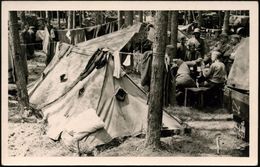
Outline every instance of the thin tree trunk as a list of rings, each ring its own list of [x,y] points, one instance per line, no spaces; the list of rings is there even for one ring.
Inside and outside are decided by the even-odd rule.
[[[40,13],[40,18],[43,18],[42,11],[38,12]]]
[[[127,27],[130,26],[134,25],[133,24],[133,11],[125,11],[125,23]]]
[[[188,11],[188,22],[189,24],[192,23],[192,16],[191,11]]]
[[[46,11],[46,15],[44,16],[46,16],[46,20],[49,25],[50,25],[50,12],[48,11]]]
[[[18,100],[20,107],[20,114],[22,115],[25,107],[29,108],[29,100],[26,83],[27,83],[26,79],[26,75],[25,73],[26,67],[23,67],[26,65],[27,67],[27,63],[26,58],[21,55],[21,49],[20,42],[19,33],[17,25],[18,23],[17,12],[15,11],[11,11],[10,13],[9,11],[10,25],[10,38],[11,52],[14,58],[14,64],[15,68],[16,80]]]
[[[103,23],[103,17],[102,19],[103,15],[102,17],[102,11],[97,11],[96,16],[96,25],[99,25]]]
[[[168,21],[167,30],[170,31],[171,31],[171,22],[172,12],[170,11],[168,11]]]
[[[82,27],[82,11],[79,11],[79,27]]]
[[[224,21],[223,26],[223,32],[221,33],[228,34],[229,32],[229,23],[230,11],[225,11]]]
[[[73,26],[72,26],[74,30],[76,27],[76,11],[71,12],[73,13]]]
[[[178,57],[176,56],[177,52],[177,45],[178,29],[178,11],[172,11],[171,24],[171,45],[173,46],[174,52],[173,50],[173,55],[170,56],[173,56],[169,58],[171,58],[172,61],[172,59]]]
[[[222,25],[222,20],[221,11],[218,11],[218,15],[219,23],[219,27],[223,26]]]
[[[166,11],[157,11],[156,15],[155,24],[155,40],[153,44],[153,50],[152,71],[151,75],[150,94],[148,112],[148,123],[146,136],[146,140],[145,147],[155,149],[160,148],[160,141],[162,122],[163,95],[163,77],[164,65],[165,51],[167,34],[167,30],[168,12]]]
[[[25,12],[23,10],[20,14],[20,18],[22,23],[21,28],[22,29],[24,29],[25,24],[26,26],[26,21]]]
[[[138,11],[139,18],[139,22],[143,22],[143,11]]]
[[[50,11],[50,20],[53,21],[54,21],[54,16],[53,11]]]
[[[57,11],[57,19],[58,25],[58,29],[60,29],[60,11]]]
[[[202,11],[198,11],[198,28],[201,28],[202,24]]]
[[[119,29],[123,26],[124,22],[123,18],[124,14],[124,11],[118,11],[118,29]]]
[[[72,29],[73,27],[73,15],[72,11],[68,11],[67,16],[68,29]]]
[[[178,34],[178,11],[173,11],[172,13],[171,22],[170,20],[171,24],[171,41],[172,49],[172,53],[173,54],[169,55],[170,59],[170,64],[171,64],[173,59],[176,58],[177,58],[177,50]],[[170,95],[171,95],[170,100],[170,104],[174,106],[175,106],[177,102],[176,101],[176,90],[175,83],[175,79],[173,76],[172,80],[173,84],[171,84],[172,88],[172,91]]]

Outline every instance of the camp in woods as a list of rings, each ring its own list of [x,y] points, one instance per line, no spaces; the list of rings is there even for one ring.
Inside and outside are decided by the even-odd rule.
[[[249,10],[186,10],[158,11],[154,10],[88,11],[84,10],[58,11],[51,10],[33,11],[9,11],[8,26],[8,156],[13,157],[115,157],[128,156],[133,157],[176,157],[248,157],[250,145],[249,140],[249,41],[250,37]]]

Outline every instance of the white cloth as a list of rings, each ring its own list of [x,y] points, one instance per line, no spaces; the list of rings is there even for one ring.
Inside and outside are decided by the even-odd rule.
[[[120,56],[118,51],[117,51],[113,53],[114,57],[114,67],[113,76],[117,78],[121,78],[120,77],[121,63]]]
[[[131,64],[131,55],[127,55],[127,56],[124,62],[123,63],[124,66],[130,66]]]
[[[71,35],[71,31],[69,29],[67,33],[66,32],[66,37],[70,40],[70,44],[72,39]]]

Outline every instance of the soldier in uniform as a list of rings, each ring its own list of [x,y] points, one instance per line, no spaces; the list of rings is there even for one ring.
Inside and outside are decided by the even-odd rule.
[[[205,43],[204,38],[203,40],[200,36],[200,30],[199,28],[195,28],[193,33],[193,37],[188,40],[187,43],[188,49],[190,49],[190,46],[195,45],[195,50],[200,52],[201,55],[204,59],[204,57],[208,50],[207,44]]]

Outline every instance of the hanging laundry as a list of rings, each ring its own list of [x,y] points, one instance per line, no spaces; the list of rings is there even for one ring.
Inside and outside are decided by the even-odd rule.
[[[121,78],[120,77],[121,64],[120,55],[118,51],[117,51],[113,53],[114,57],[114,69],[113,76],[117,78]]]
[[[71,45],[72,39],[71,30],[68,30],[66,34],[66,36],[69,40],[71,42],[69,42]]]
[[[130,66],[131,64],[131,55],[127,55],[127,56],[124,62],[123,63],[124,66]]]

